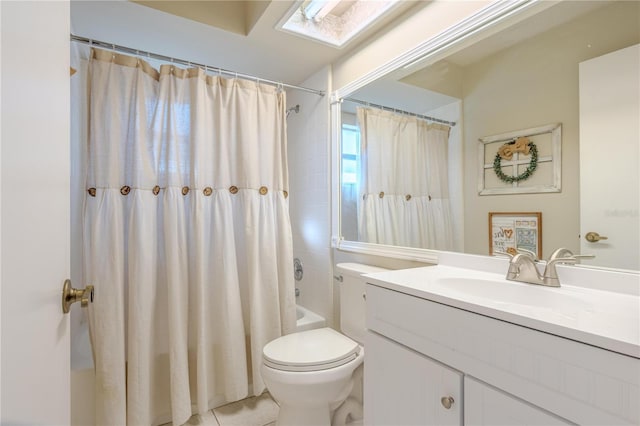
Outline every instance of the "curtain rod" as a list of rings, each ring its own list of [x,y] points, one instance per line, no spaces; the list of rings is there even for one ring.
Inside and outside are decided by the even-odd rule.
[[[388,111],[404,114],[418,118],[439,123],[444,124],[451,126],[456,126],[456,122],[453,122],[432,117],[407,111],[392,107],[389,107],[373,103],[352,98],[343,98],[338,101],[333,103],[340,103],[346,101],[359,104],[376,108]]]
[[[194,62],[170,57],[163,55],[106,42],[70,34],[70,40],[79,43],[103,48],[123,53],[184,65],[190,67],[199,67],[206,70],[216,71],[221,74],[247,79],[282,87],[303,91],[321,96],[325,95],[324,91],[283,83],[237,72],[227,70],[217,67],[201,64]]]

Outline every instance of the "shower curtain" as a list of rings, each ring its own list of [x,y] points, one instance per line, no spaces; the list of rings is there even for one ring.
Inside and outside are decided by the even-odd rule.
[[[360,191],[358,213],[359,241],[389,245],[446,250],[454,248],[448,185],[447,158],[449,127],[441,124],[430,124],[421,119],[379,109],[358,107],[357,114],[361,135]]]
[[[84,281],[95,285],[95,301],[88,312],[95,361],[97,425],[149,425],[172,420],[174,425],[184,424],[193,413],[205,413],[219,400],[234,401],[265,390],[259,371],[264,344],[295,329],[295,303],[292,264],[292,242],[287,199],[288,178],[286,148],[285,93],[278,88],[251,81],[208,76],[202,70],[163,65],[158,71],[141,59],[93,49],[89,69],[89,138],[84,217]]]

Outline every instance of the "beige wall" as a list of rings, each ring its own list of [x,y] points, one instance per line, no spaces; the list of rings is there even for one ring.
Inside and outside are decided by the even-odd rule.
[[[590,13],[575,21],[570,28],[566,26],[547,32],[465,68],[463,74],[465,153],[465,252],[488,255],[488,211],[520,212],[541,210],[543,226],[543,256],[549,256],[556,247],[567,247],[575,252],[579,252],[579,217],[578,63],[614,50],[638,43],[639,2],[622,2]],[[477,195],[477,160],[478,138],[547,124],[562,122],[562,193],[481,196]]]

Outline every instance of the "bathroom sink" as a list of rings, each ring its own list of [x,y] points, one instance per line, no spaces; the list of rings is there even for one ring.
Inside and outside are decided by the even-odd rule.
[[[570,318],[575,318],[584,313],[594,311],[594,304],[589,302],[587,298],[577,296],[571,291],[559,291],[554,288],[537,286],[509,281],[503,279],[495,280],[460,277],[445,277],[434,280],[434,286],[443,286],[448,294],[455,294],[460,298],[470,299],[477,298],[495,305],[502,305],[523,311],[531,309],[543,310],[546,315],[563,316]]]
[[[640,298],[638,294],[603,290],[587,286],[569,285],[550,287],[506,280],[504,274],[443,265],[402,270],[370,275],[370,283],[379,286],[523,326],[640,358]]]

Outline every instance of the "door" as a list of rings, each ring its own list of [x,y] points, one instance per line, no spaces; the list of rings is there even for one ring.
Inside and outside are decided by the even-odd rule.
[[[61,292],[63,283],[69,274],[69,3],[61,1],[51,2],[16,2],[1,1],[0,5],[1,41],[1,74],[0,235],[1,239],[0,258],[1,282],[0,305],[1,320],[0,424],[18,424],[69,425],[69,318],[61,310]]]
[[[579,69],[580,111],[580,168],[581,254],[595,254],[595,259],[583,263],[635,270],[640,269],[639,214],[640,175],[638,171],[640,159],[640,109],[639,105],[640,83],[640,44],[580,63]],[[591,242],[586,239],[589,231],[608,238]]]
[[[435,425],[441,426],[454,425],[462,425],[462,374],[400,344],[368,330],[366,337],[365,346],[366,356],[364,378],[365,383],[364,406],[364,425],[394,426]]]

